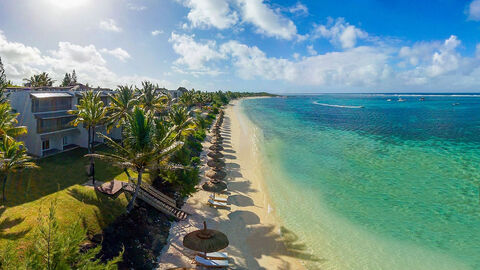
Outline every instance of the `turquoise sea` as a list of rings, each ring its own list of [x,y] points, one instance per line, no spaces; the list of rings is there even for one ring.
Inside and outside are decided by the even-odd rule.
[[[420,100],[421,95],[408,95],[338,94],[326,95],[291,96],[284,98],[251,99],[242,101],[242,110],[262,134],[259,144],[268,192],[272,200],[274,211],[285,227],[299,238],[289,245],[293,255],[302,258],[309,269],[480,269],[480,95],[424,95],[424,101]]]

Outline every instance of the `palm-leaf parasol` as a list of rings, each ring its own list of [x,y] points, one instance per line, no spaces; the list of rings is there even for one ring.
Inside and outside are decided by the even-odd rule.
[[[195,231],[190,233],[186,235],[183,240],[183,245],[188,248],[197,251],[207,253],[211,252],[215,252],[225,248],[229,245],[228,237],[223,233],[219,231],[215,230],[207,229],[206,223],[204,220],[204,229]]]
[[[212,150],[221,151],[225,149],[221,146],[216,144],[214,144],[210,146],[209,149]]]
[[[206,176],[212,179],[216,179],[221,180],[225,178],[226,177],[226,173],[224,171],[220,171],[210,170],[206,172]]]
[[[208,157],[216,159],[223,158],[224,156],[221,152],[217,151],[209,151],[207,154]]]
[[[227,189],[227,186],[225,182],[212,180],[207,182],[202,185],[202,188],[206,191],[215,193],[219,193]]]
[[[225,167],[225,162],[224,162],[221,160],[216,159],[212,159],[207,162],[207,165],[210,167],[221,168]]]

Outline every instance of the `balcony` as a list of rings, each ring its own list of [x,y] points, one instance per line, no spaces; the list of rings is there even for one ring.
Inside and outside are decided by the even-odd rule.
[[[43,92],[37,93],[31,93],[32,101],[32,112],[34,113],[54,111],[70,110],[72,108],[72,104],[73,96],[68,93],[58,92],[49,93]]]
[[[75,127],[69,124],[77,117],[66,113],[48,113],[44,114],[36,114],[37,122],[37,133],[39,134],[55,132],[75,128]]]

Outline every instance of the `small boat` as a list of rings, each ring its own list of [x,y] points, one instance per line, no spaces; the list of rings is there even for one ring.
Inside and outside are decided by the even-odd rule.
[[[399,97],[398,102],[405,102],[407,100],[400,98]]]
[[[391,102],[393,100],[391,99],[387,99],[388,102]]]
[[[422,97],[418,100],[421,101],[425,101],[425,99],[426,98]]]
[[[460,104],[461,103],[453,103],[452,106],[456,106]]]

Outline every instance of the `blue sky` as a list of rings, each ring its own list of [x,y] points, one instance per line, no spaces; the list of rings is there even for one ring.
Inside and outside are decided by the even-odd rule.
[[[75,69],[81,82],[110,87],[120,84],[138,84],[143,80],[150,80],[168,88],[184,87],[205,90],[238,90],[305,93],[312,92],[480,92],[480,0],[468,1],[448,0],[410,1],[370,0],[302,1],[229,0],[1,0],[0,5],[0,55],[5,65],[8,78],[18,83],[24,78],[43,71],[49,72],[59,82],[65,73]]]

